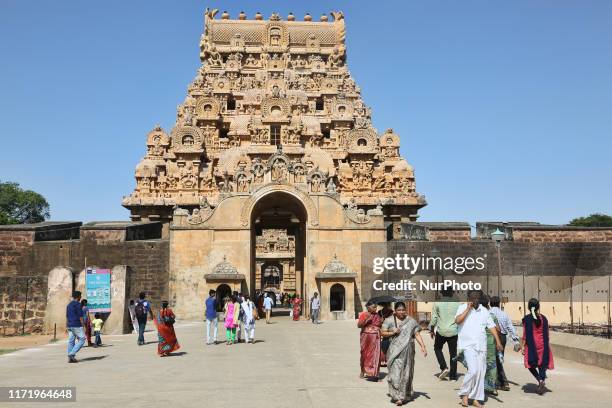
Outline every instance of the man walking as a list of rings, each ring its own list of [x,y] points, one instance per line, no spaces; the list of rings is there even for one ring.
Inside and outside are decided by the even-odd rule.
[[[270,324],[271,309],[272,310],[273,303],[272,299],[268,296],[268,292],[264,294],[264,299],[263,304],[265,312],[266,320],[266,324]]]
[[[473,400],[473,406],[482,407],[479,401],[484,401],[484,384],[486,369],[487,340],[485,330],[489,330],[494,337],[498,351],[502,350],[501,342],[494,322],[488,309],[480,306],[481,291],[472,291],[469,295],[469,302],[458,307],[455,320],[458,326],[458,348],[463,351],[468,370],[460,389],[459,394],[462,399],[462,406],[467,407],[470,399]]]
[[[432,338],[435,338],[434,345],[435,354],[441,371],[438,375],[439,380],[444,380],[448,377],[454,382],[457,378],[457,348],[458,330],[455,318],[459,303],[453,299],[453,290],[449,289],[441,290],[442,298],[434,304],[432,311],[432,317],[430,325],[430,334]],[[450,363],[450,372],[446,363],[443,351],[444,344],[448,344]]]
[[[205,312],[206,322],[206,333],[207,337],[206,344],[208,345],[213,344],[217,345],[218,325],[218,318],[217,316],[218,302],[216,298],[216,290],[209,290],[209,298],[207,298],[205,302],[206,308]]]
[[[147,321],[147,312],[150,316],[151,320],[155,319],[154,318],[150,304],[146,299],[145,301],[146,296],[145,292],[139,292],[139,299],[135,307],[135,312],[138,323],[138,345],[145,345],[144,334]]]
[[[319,324],[318,318],[319,320],[320,303],[320,299],[317,292],[314,292],[313,298],[311,300],[311,319],[313,324]]]
[[[507,337],[510,336],[510,338],[514,344],[518,344],[519,340],[514,327],[510,318],[500,307],[500,298],[494,295],[490,300],[491,307],[490,311],[497,319],[500,330],[500,338],[503,349],[501,352],[503,358],[507,341]],[[504,391],[510,391],[509,383],[505,374],[503,365],[503,361],[499,359],[499,354],[496,354],[498,388]]]
[[[67,305],[66,314],[66,330],[68,334],[68,344],[67,349],[68,359],[68,363],[76,363],[78,362],[75,357],[76,354],[84,344],[86,339],[84,329],[84,324],[82,307],[80,302],[81,296],[81,291],[74,291],[72,295],[72,301]]]

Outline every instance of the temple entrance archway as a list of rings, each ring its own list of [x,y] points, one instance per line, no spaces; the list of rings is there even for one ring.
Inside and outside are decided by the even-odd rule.
[[[306,224],[308,220],[308,214],[304,205],[299,198],[288,192],[280,191],[275,191],[262,196],[253,206],[250,222],[251,228],[251,263],[250,286],[252,294],[256,296],[258,292],[271,291],[304,296],[304,271],[306,252]]]

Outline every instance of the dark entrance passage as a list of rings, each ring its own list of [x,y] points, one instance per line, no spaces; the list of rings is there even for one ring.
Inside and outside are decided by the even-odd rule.
[[[263,197],[255,204],[251,216],[251,277],[250,286],[255,297],[262,292],[278,294],[285,294],[284,298],[288,300],[288,295],[296,295],[303,296],[303,275],[305,260],[305,241],[307,212],[300,200],[287,192],[274,192]],[[289,314],[288,303],[277,302],[276,308],[286,307],[282,314]],[[274,314],[279,314],[280,310],[275,310]]]
[[[218,306],[218,310],[216,311],[220,312],[224,310],[223,309],[225,302],[230,295],[231,297],[232,292],[230,286],[226,284],[221,284],[217,287],[216,292],[216,297]]]

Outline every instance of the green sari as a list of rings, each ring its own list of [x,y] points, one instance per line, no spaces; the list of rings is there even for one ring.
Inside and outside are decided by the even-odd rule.
[[[485,383],[485,392],[495,392],[497,388],[497,378],[496,349],[496,345],[494,337],[489,330],[486,330],[487,340],[486,366]],[[495,324],[498,325],[498,320],[492,313],[491,316]]]

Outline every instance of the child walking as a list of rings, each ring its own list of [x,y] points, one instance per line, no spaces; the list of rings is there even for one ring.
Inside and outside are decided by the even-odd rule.
[[[97,347],[102,345],[101,338],[101,332],[104,322],[101,318],[101,317],[100,313],[95,313],[94,317],[96,317],[92,321],[92,326],[93,324],[95,338],[94,347]]]

